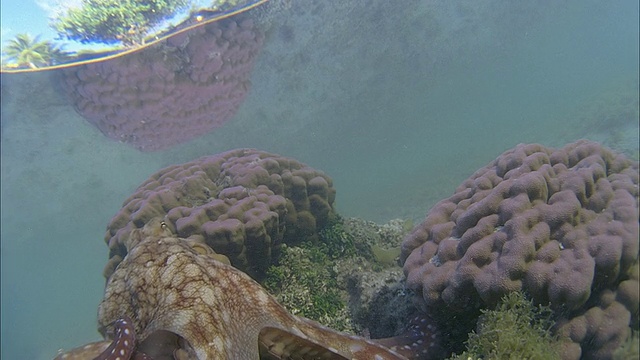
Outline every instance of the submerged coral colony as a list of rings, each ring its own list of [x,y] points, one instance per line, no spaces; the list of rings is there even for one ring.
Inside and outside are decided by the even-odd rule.
[[[355,219],[343,219],[334,210],[335,190],[328,175],[291,159],[251,149],[239,149],[162,169],[139,187],[110,222],[105,238],[111,253],[104,273],[108,281],[99,312],[99,328],[106,340],[60,354],[59,359],[76,357],[108,359],[137,356],[213,359],[444,359],[626,359],[638,355],[638,163],[592,142],[580,141],[556,150],[537,145],[520,145],[497,158],[458,187],[452,196],[434,205],[423,222],[409,231],[411,224],[396,220],[382,226]]]

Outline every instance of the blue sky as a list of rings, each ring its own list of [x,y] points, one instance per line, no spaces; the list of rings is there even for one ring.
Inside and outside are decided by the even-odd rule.
[[[13,38],[18,34],[23,33],[27,33],[33,36],[41,35],[40,40],[53,40],[57,37],[57,33],[49,27],[49,19],[56,11],[60,11],[72,6],[79,6],[83,0],[0,0],[0,30],[1,44],[4,48],[6,41]],[[66,44],[65,50],[96,49],[104,47],[100,45],[87,45],[65,40],[60,41]],[[216,2],[218,0],[192,0],[191,3],[200,8],[203,8]]]
[[[0,0],[0,19],[1,33],[3,42],[9,37],[11,38],[19,33],[27,32],[34,36],[42,32],[44,38],[53,39],[55,33],[48,27],[48,15],[42,6],[37,5],[35,1],[31,0]]]
[[[78,0],[0,0],[0,35],[2,42],[2,46],[5,46],[7,40],[14,38],[16,34],[27,33],[33,36],[41,35],[41,40],[54,40],[57,35],[56,32],[49,27],[49,17],[55,9],[59,9],[81,2]],[[62,42],[69,44],[64,48],[67,50],[76,50],[83,46],[67,41]]]

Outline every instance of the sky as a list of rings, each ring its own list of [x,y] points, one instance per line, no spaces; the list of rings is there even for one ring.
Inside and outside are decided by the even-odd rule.
[[[23,33],[27,33],[33,36],[41,35],[40,40],[53,40],[57,37],[57,33],[49,27],[49,18],[56,10],[75,5],[81,2],[80,0],[0,0],[0,34],[2,46],[6,46],[6,41],[12,39],[18,34]],[[68,44],[65,48],[67,50],[76,50],[84,47],[80,44],[76,44],[69,41],[62,41]]]
[[[57,33],[49,27],[49,18],[58,11],[81,4],[83,0],[0,0],[0,32],[1,44],[4,48],[7,40],[13,39],[17,34],[24,33],[28,33],[34,37],[40,34],[40,40],[53,40],[57,37]],[[61,42],[67,44],[64,49],[68,51],[75,51],[83,49],[99,49],[104,47],[100,45],[87,45],[65,40]],[[205,3],[212,4],[211,0],[195,0],[191,2],[197,6],[204,7]]]

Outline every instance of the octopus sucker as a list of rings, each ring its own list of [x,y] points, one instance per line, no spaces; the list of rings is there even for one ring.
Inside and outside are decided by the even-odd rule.
[[[131,359],[140,360],[151,359],[140,351],[136,351],[136,336],[130,319],[125,316],[115,321],[113,325],[114,331],[114,337],[113,341],[107,341],[95,342],[59,355],[54,360],[78,360],[82,359],[105,360],[127,360]]]
[[[132,232],[128,253],[108,280],[104,298],[98,309],[98,321],[103,335],[114,334],[108,349],[117,349],[134,360],[145,353],[155,359],[236,359],[240,360],[271,359],[408,359],[404,355],[373,341],[335,331],[310,320],[290,314],[258,283],[241,271],[220,261],[200,247],[194,248],[190,242],[154,228],[146,227]],[[92,355],[87,355],[81,359],[93,359]],[[109,357],[95,357],[99,359],[113,359]],[[66,359],[62,353],[57,359]],[[147,226],[158,226],[157,222]]]
[[[103,341],[93,342],[80,347],[69,350],[60,354],[53,359],[55,360],[79,360],[94,359],[97,357],[109,347],[112,345],[113,341],[109,340],[105,340]]]
[[[378,343],[387,347],[408,358],[416,360],[423,360],[437,358],[444,358],[447,354],[441,343],[441,335],[437,328],[435,320],[423,314],[420,314],[413,317],[410,321],[406,331],[402,334],[394,337],[374,340]]]

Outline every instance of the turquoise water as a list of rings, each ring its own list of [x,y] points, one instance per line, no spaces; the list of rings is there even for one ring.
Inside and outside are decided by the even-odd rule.
[[[139,184],[161,167],[238,147],[254,147],[296,158],[326,172],[335,180],[338,212],[380,222],[395,218],[420,220],[432,204],[452,193],[460,182],[505,150],[525,141],[557,147],[581,138],[596,140],[638,158],[638,3],[633,1],[606,2],[594,1],[533,1],[522,4],[491,2],[407,1],[402,9],[387,1],[354,1],[333,6],[307,0],[282,3],[252,77],[252,90],[234,119],[223,128],[172,149],[155,153],[143,153],[108,139],[73,111],[46,74],[2,75],[1,203],[2,309],[2,359],[51,359],[59,348],[68,348],[99,339],[95,318],[104,283],[101,272],[108,256],[103,237],[107,222]]]

